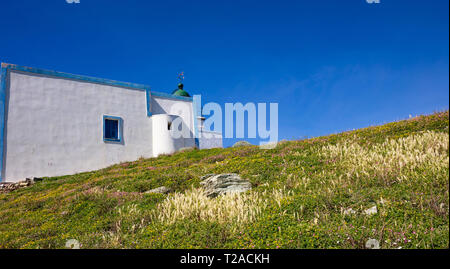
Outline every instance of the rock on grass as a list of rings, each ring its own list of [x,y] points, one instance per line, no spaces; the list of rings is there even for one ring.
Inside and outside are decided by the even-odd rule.
[[[206,192],[207,197],[213,198],[226,193],[239,193],[247,191],[252,188],[251,184],[248,180],[242,179],[239,175],[232,173],[226,173],[228,174],[209,175],[206,178],[202,176],[203,181],[200,184],[202,185]]]

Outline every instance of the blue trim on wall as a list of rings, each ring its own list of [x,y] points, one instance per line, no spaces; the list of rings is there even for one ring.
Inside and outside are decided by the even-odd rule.
[[[147,116],[152,116],[151,107],[151,94],[150,89],[147,89],[146,92],[146,100],[147,112]]]
[[[197,148],[200,148],[199,144],[198,119],[201,113],[201,95],[194,95],[193,100],[193,107],[194,125],[194,138],[195,144]]]
[[[109,142],[122,143],[123,139],[123,119],[120,117],[113,116],[103,115],[103,141],[105,142]],[[113,120],[117,120],[118,122],[118,139],[111,139],[105,138],[105,121],[106,119]]]
[[[2,182],[4,178],[3,173],[4,151],[4,137],[5,133],[6,115],[6,82],[8,71],[7,65],[1,64],[0,83],[0,182]]]
[[[118,81],[107,79],[92,77],[61,72],[42,69],[22,66],[12,64],[2,63],[2,67],[4,67],[9,70],[25,72],[44,75],[63,78],[94,83],[112,86],[123,87],[128,88],[145,91],[150,91],[151,86],[141,84],[131,83]],[[175,96],[171,94],[161,92],[157,92],[151,91],[151,94],[155,96],[160,97],[177,100],[192,101],[192,97]]]
[[[43,75],[63,78],[76,80],[106,85],[122,87],[131,88],[141,90],[145,90],[150,88],[149,86],[140,84],[130,83],[112,80],[92,77],[72,74],[35,68],[27,67],[20,66],[11,64],[4,64],[11,70],[31,73]]]

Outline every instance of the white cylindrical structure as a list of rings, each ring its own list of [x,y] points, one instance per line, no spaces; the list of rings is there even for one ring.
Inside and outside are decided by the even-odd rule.
[[[172,123],[175,119],[179,118],[179,116],[174,115],[160,114],[152,115],[152,128],[153,136],[152,134],[153,146],[153,156],[157,157],[158,155],[163,154],[171,154],[184,147],[184,141],[183,137],[178,138],[174,138],[171,133],[171,129],[173,128]]]

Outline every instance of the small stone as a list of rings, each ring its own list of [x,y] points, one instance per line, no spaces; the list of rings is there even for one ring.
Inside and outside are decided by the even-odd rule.
[[[151,193],[155,193],[166,194],[170,192],[171,190],[171,189],[164,186],[161,187],[159,187],[145,192],[143,192],[147,194]]]
[[[347,208],[349,209],[345,209],[343,213],[345,215],[355,214],[357,212],[351,208]]]
[[[365,210],[364,213],[367,215],[372,215],[377,213],[378,212],[377,210],[377,206],[374,206],[370,208]]]
[[[232,147],[236,147],[247,146],[251,146],[252,144],[246,141],[239,141],[235,143]]]
[[[277,147],[278,143],[279,142],[270,142],[266,143],[260,144],[259,148],[262,149],[273,149]]]

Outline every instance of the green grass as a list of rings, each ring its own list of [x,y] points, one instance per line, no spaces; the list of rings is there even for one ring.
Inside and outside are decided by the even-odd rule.
[[[449,248],[449,151],[448,147],[449,111],[378,126],[311,139],[283,142],[273,149],[260,149],[255,146],[221,149],[195,150],[119,164],[101,170],[68,176],[48,178],[32,186],[9,193],[0,193],[0,248],[64,248],[67,239],[77,239],[84,248],[364,248],[367,239],[378,239],[382,248]],[[213,218],[202,218],[201,213],[210,209],[204,208],[184,217],[175,217],[170,223],[158,217],[163,210],[163,205],[179,197],[187,199],[192,189],[199,188],[200,177],[209,173],[237,173],[251,181],[254,187],[247,195],[247,206],[260,209],[253,219],[245,221],[217,221]],[[144,194],[143,192],[161,186],[170,187],[179,194]],[[376,205],[379,213],[367,217],[362,211]],[[248,204],[250,197],[259,197],[258,202]],[[356,214],[343,214],[347,208],[352,208]],[[279,196],[273,194],[278,190],[285,194]]]

